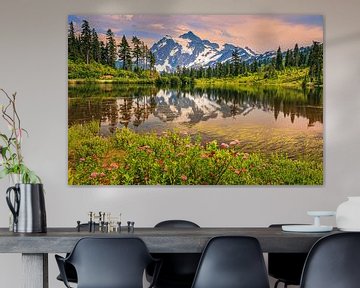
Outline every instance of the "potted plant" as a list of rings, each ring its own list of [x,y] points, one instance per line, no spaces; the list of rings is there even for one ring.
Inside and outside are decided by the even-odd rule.
[[[9,129],[8,134],[4,133],[0,133],[0,137],[1,141],[0,146],[0,163],[2,169],[0,171],[0,180],[8,175],[13,179],[14,183],[41,183],[40,178],[31,170],[25,165],[21,150],[21,147],[23,136],[28,134],[26,130],[22,128],[20,118],[16,108],[16,93],[10,95],[2,89],[0,90],[5,96],[8,103],[1,105],[1,115]]]
[[[5,97],[6,102],[1,106],[1,115],[9,129],[8,133],[0,133],[0,179],[9,175],[12,179],[14,185],[8,188],[6,192],[6,200],[13,216],[13,231],[25,233],[30,232],[46,232],[46,220],[45,203],[42,183],[40,178],[31,170],[25,165],[21,150],[23,136],[28,134],[26,130],[22,128],[20,118],[16,108],[16,93],[10,95],[1,88],[0,91]]]

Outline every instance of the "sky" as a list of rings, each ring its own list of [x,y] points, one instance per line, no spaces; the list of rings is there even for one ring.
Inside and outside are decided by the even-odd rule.
[[[113,31],[118,42],[124,34],[130,40],[133,35],[137,36],[150,47],[156,42],[166,35],[177,37],[189,31],[191,31],[202,39],[206,39],[221,45],[227,43],[242,47],[248,47],[257,52],[262,53],[271,50],[275,50],[280,46],[282,50],[293,49],[296,43],[300,46],[307,46],[311,45],[313,41],[323,42],[323,16],[319,15],[274,14],[234,15],[164,15],[137,14],[133,15],[72,15],[68,16],[68,23],[73,22],[77,32],[81,32],[81,24],[84,19],[89,21],[91,28],[95,28],[101,39],[105,39],[104,35],[109,28]]]

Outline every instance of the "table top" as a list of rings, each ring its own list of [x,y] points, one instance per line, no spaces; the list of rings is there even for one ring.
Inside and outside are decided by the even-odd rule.
[[[201,253],[209,239],[216,236],[231,235],[251,236],[258,239],[262,248],[263,252],[292,252],[297,253],[304,252],[308,252],[314,243],[322,237],[330,234],[339,233],[336,229],[331,232],[325,233],[314,233],[282,232],[281,227],[263,228],[256,228],[231,227],[227,228],[135,228],[133,232],[128,232],[126,228],[119,232],[104,233],[99,231],[95,232],[84,231],[78,232],[76,228],[48,228],[48,233],[29,233],[25,234],[9,232],[7,228],[0,228],[0,253],[61,253],[70,252],[79,239],[85,237],[139,237],[145,242],[150,252],[155,253]]]

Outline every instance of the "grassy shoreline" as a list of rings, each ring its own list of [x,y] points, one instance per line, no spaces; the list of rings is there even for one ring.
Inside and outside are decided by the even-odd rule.
[[[308,72],[308,68],[300,68],[296,69],[287,69],[283,71],[277,72],[276,77],[271,78],[267,78],[263,72],[251,73],[245,76],[232,77],[218,78],[207,78],[195,79],[195,85],[198,87],[218,87],[241,86],[275,86],[291,88],[303,88],[305,84],[305,86],[314,86],[314,84],[310,82],[304,83],[304,79]]]
[[[322,163],[303,159],[299,160],[290,159],[285,155],[277,154],[265,155],[258,153],[243,153],[238,146],[238,142],[220,143],[213,141],[202,145],[200,137],[194,140],[188,135],[184,135],[175,131],[168,131],[160,135],[151,133],[139,134],[125,128],[118,130],[111,136],[106,138],[99,136],[99,128],[96,122],[83,125],[75,125],[69,128],[68,136],[69,154],[68,181],[70,185],[226,185],[323,185],[323,168]]]
[[[102,84],[149,84],[154,85],[156,80],[152,79],[148,79],[146,78],[142,79],[138,78],[133,79],[123,78],[99,79],[94,79],[90,78],[84,79],[68,79],[68,84],[72,85],[75,84],[93,83]]]
[[[96,63],[87,64],[81,63],[75,63],[69,60],[68,69],[68,84],[89,83],[94,83],[133,84],[148,84],[155,85],[167,84],[176,87],[191,85],[198,87],[217,87],[240,86],[274,86],[294,88],[315,87],[314,83],[310,82],[307,76],[309,72],[309,68],[296,68],[292,67],[279,71],[272,71],[272,74],[268,71],[248,72],[242,75],[236,76],[227,76],[219,78],[214,77],[210,78],[192,78],[188,76],[166,75],[162,75],[155,71],[144,70],[134,71],[113,68]]]

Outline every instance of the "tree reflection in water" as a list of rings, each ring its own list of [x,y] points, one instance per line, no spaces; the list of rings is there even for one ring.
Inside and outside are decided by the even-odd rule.
[[[186,110],[188,121],[193,124],[210,118],[223,117],[233,117],[237,115],[247,116],[255,109],[266,112],[273,111],[274,119],[278,119],[281,114],[285,117],[290,117],[291,123],[300,117],[308,119],[308,126],[313,126],[315,122],[323,123],[322,98],[322,89],[315,89],[304,91],[292,89],[277,88],[277,89],[249,87],[243,90],[209,88],[205,89],[185,89],[181,90],[169,89],[162,89],[151,86],[111,85],[90,84],[90,85],[77,84],[69,87],[69,125],[96,120],[114,127],[119,126],[131,126],[138,127],[153,115],[165,122],[173,121],[183,115],[182,110]]]
[[[274,87],[239,87],[235,89],[225,88],[188,88],[175,89],[150,86],[114,84],[69,84],[68,125],[96,120],[101,127],[101,132],[105,135],[112,133],[118,128],[127,127],[140,133],[153,131],[160,132],[170,129],[177,128],[192,132],[197,131],[210,141],[212,137],[220,141],[234,138],[237,134],[225,136],[218,132],[227,125],[231,125],[232,129],[228,130],[230,134],[235,131],[251,127],[251,133],[260,134],[266,129],[297,129],[303,138],[304,132],[309,133],[316,132],[316,137],[322,140],[318,143],[322,145],[323,113],[323,89],[302,90]],[[322,156],[322,146],[320,151]]]

